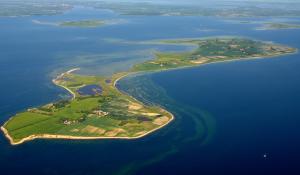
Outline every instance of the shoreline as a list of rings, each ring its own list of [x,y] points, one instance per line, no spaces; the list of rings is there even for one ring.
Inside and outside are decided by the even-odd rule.
[[[58,83],[57,84],[57,79],[62,78],[64,75],[72,73],[72,72],[80,70],[80,68],[72,68],[74,69],[70,69],[69,71],[62,73],[56,77],[57,78],[52,79],[52,82],[56,85],[63,88],[69,92],[72,96],[71,100],[75,99],[76,98],[76,94],[70,89],[65,86],[61,85]]]
[[[171,118],[165,123],[152,130],[146,132],[141,135],[137,136],[117,137],[110,137],[98,136],[100,137],[94,136],[96,137],[90,136],[74,136],[68,135],[52,134],[48,134],[30,135],[24,138],[23,138],[19,141],[15,142],[11,136],[9,135],[8,131],[4,126],[10,119],[2,126],[1,125],[1,129],[4,133],[5,137],[9,140],[11,145],[18,145],[24,143],[24,142],[36,139],[56,139],[79,140],[85,140],[108,139],[123,139],[125,140],[138,139],[150,134],[162,128],[167,125],[172,121],[175,119],[174,115],[170,112],[159,106],[160,110],[167,113]],[[246,60],[250,60],[272,58],[276,58],[282,56],[296,54],[298,53],[298,49],[296,49],[295,52],[291,53],[277,54],[272,55],[262,56],[243,58],[238,58],[236,59],[234,58],[226,60],[210,62],[192,65],[190,66],[185,66],[174,68],[167,69],[163,70],[145,71],[141,71],[133,72],[129,70],[128,72],[123,72],[124,74],[119,75],[119,78],[117,75],[115,80],[113,80],[113,87],[115,88],[121,93],[128,96],[134,100],[140,103],[145,106],[144,104],[132,96],[128,94],[123,92],[116,87],[118,81],[128,76],[133,74],[144,73],[155,73],[180,69],[190,68],[203,66],[206,65],[220,63],[237,61]],[[76,99],[76,94],[70,89],[64,86],[59,84],[57,81],[65,75],[70,74],[75,71],[80,70],[80,68],[73,68],[75,69],[70,69],[70,70],[59,75],[54,79],[52,81],[54,84],[67,90],[72,96],[72,100]]]

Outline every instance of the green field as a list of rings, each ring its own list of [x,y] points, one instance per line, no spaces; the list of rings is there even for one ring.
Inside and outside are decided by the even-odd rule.
[[[136,138],[142,136],[163,126],[171,121],[173,117],[170,113],[156,106],[147,106],[127,95],[120,92],[115,86],[115,82],[119,79],[131,73],[168,70],[169,69],[196,66],[208,63],[240,59],[247,59],[261,57],[269,57],[293,53],[297,51],[296,49],[276,44],[263,42],[250,39],[231,37],[223,37],[221,38],[191,39],[162,41],[166,44],[185,44],[198,45],[197,49],[188,52],[180,53],[158,53],[155,59],[136,65],[127,72],[116,73],[110,77],[86,76],[75,74],[68,72],[62,74],[55,79],[54,83],[65,88],[70,90],[73,94],[74,98],[70,100],[64,100],[27,110],[12,117],[3,127],[7,132],[6,136],[10,138],[12,144],[23,143],[24,139],[30,136],[57,135],[88,137],[111,138]],[[94,87],[88,90],[89,94],[82,94],[83,88]],[[96,92],[95,86],[101,89],[101,93]]]

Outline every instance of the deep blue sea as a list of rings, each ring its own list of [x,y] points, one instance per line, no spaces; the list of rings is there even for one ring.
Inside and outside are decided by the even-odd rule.
[[[193,68],[173,70],[164,72],[131,76],[120,81],[118,87],[123,91],[130,94],[148,104],[159,105],[175,114],[175,120],[164,128],[146,137],[136,140],[95,140],[89,141],[71,140],[36,140],[12,147],[3,135],[0,135],[0,174],[17,175],[21,174],[40,175],[125,175],[129,174],[148,175],[185,174],[220,175],[300,175],[300,54],[296,54],[274,58],[238,61],[211,64]],[[127,70],[134,64],[153,58],[154,53],[158,51],[174,52],[190,50],[191,46],[160,45],[148,41],[166,39],[218,36],[241,36],[278,43],[300,48],[300,30],[274,30],[270,31],[254,30],[260,23],[241,23],[236,19],[226,19],[210,17],[176,16],[123,16],[107,10],[97,10],[90,8],[77,7],[61,15],[49,16],[39,16],[8,18],[4,17],[0,18],[0,76],[1,80],[0,93],[0,123],[2,124],[13,115],[30,107],[37,106],[69,96],[66,91],[52,84],[51,79],[60,73],[74,67],[81,67],[81,74],[102,75],[110,75],[115,72]],[[54,26],[55,22],[81,19],[102,19],[116,22],[111,25],[95,28],[70,28]],[[291,20],[300,22],[298,18],[286,19],[266,18],[252,19],[246,20],[257,21]]]

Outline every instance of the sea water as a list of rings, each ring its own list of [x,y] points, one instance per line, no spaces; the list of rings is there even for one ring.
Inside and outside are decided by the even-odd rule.
[[[167,126],[156,132],[141,139],[132,140],[35,140],[16,146],[11,146],[3,135],[0,136],[0,169],[2,174],[44,174],[48,175],[61,174],[74,174],[78,175],[91,174],[207,174],[299,174],[299,137],[300,73],[299,69],[300,63],[299,54],[275,58],[219,63],[152,74],[137,75],[125,78],[119,82],[118,87],[123,91],[150,105],[159,105],[175,114],[175,120]],[[230,22],[226,19],[209,17],[133,16],[122,16],[106,10],[96,10],[89,8],[78,7],[61,15],[8,18],[0,18],[0,71],[1,83],[0,120],[2,124],[13,115],[30,107],[37,106],[70,96],[66,91],[52,84],[51,79],[61,72],[79,66],[82,74],[103,75],[110,75],[115,72],[127,70],[134,64],[153,58],[155,51],[185,51],[193,48],[187,47],[151,44],[151,40],[234,35],[276,42],[299,48],[300,30],[260,31],[253,30],[258,24],[243,24]],[[69,28],[50,25],[62,21],[83,19],[97,19],[121,21],[120,23],[97,28]],[[254,20],[270,20],[268,19],[250,19]],[[44,23],[39,25],[36,21]]]

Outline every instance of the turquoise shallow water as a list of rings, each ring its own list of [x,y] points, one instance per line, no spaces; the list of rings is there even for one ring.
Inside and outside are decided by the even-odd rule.
[[[17,146],[10,146],[4,136],[0,135],[0,155],[1,171],[5,174],[43,174],[47,175],[62,174],[74,174],[78,175],[93,174],[253,174],[299,174],[298,166],[300,157],[299,146],[299,120],[300,88],[299,69],[300,63],[299,54],[270,59],[264,59],[212,64],[195,68],[170,71],[125,78],[118,85],[120,89],[149,104],[158,104],[175,114],[176,120],[161,130],[141,139],[129,141],[119,140],[74,141],[56,140],[37,140]],[[120,16],[111,12],[78,7],[62,15],[32,17],[0,18],[0,75],[1,79],[0,122],[4,122],[12,115],[29,107],[35,106],[66,97],[66,92],[52,84],[51,80],[56,74],[74,67],[82,67],[81,73],[88,74],[108,75],[114,72],[128,69],[131,65],[153,57],[153,51],[180,51],[189,49],[185,47],[147,44],[142,41],[171,38],[203,37],[221,35],[236,35],[277,42],[299,48],[300,30],[264,31],[251,30],[258,24],[246,24],[232,23],[219,18],[199,17],[154,17]],[[31,20],[38,20],[44,22],[52,22],[92,18],[124,21],[119,24],[94,29],[64,28],[48,25],[35,24]]]

